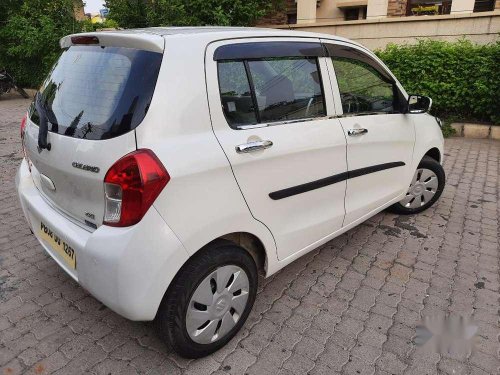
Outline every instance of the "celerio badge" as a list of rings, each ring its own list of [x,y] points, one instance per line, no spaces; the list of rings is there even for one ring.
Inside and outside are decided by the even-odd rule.
[[[72,162],[72,166],[75,168],[83,170],[88,171],[95,173],[97,173],[100,171],[99,167],[95,166],[88,165],[77,162]]]

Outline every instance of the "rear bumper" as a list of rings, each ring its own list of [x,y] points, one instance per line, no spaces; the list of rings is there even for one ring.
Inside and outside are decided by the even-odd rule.
[[[24,214],[34,234],[47,252],[69,275],[105,305],[117,313],[131,320],[153,320],[163,295],[176,273],[188,258],[188,254],[182,244],[152,206],[139,224],[125,228],[115,228],[103,225],[93,232],[87,231],[64,216],[47,203],[42,197],[33,182],[25,160],[23,160],[16,176],[16,185]],[[61,256],[39,235],[41,221],[74,249],[76,256],[76,270],[69,267]]]

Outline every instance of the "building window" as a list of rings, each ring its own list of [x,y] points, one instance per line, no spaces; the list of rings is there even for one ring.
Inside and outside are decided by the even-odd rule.
[[[366,19],[367,9],[366,5],[363,7],[353,7],[345,8],[344,11],[344,17],[345,21],[357,20],[362,19]]]
[[[473,12],[478,12],[493,11],[495,8],[495,0],[475,0],[475,2]]]
[[[451,10],[451,1],[447,0],[448,1],[418,0],[410,0],[407,4],[407,16],[433,15],[437,15],[450,14]]]

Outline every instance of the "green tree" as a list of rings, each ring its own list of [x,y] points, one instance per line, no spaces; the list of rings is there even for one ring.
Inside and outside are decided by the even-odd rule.
[[[59,40],[63,36],[80,31],[81,24],[74,19],[73,0],[27,0],[23,1],[7,0],[2,0],[0,7],[0,17],[2,17],[0,25],[0,66],[5,66],[16,78],[21,86],[35,87],[39,86],[45,75],[56,60],[60,53]]]
[[[26,87],[38,87],[60,54],[59,39],[66,35],[83,31],[94,31],[103,28],[116,27],[118,23],[123,28],[132,28],[173,25],[178,26],[212,25],[237,26],[253,25],[257,19],[273,9],[277,9],[283,4],[283,0],[135,0],[106,0],[106,4],[110,11],[110,18],[104,24],[93,24],[88,21],[79,22],[74,19],[73,0],[0,0],[0,67],[5,66],[16,78],[19,84]]]
[[[110,11],[108,18],[115,20],[122,28],[132,28],[145,27],[148,25],[147,18],[147,13],[148,7],[145,0],[106,0],[105,5]]]
[[[22,1],[18,0],[4,0],[0,1],[0,27],[2,27],[2,24],[5,24],[10,16],[20,9],[21,5],[22,5]]]
[[[231,26],[246,26],[253,25],[257,19],[274,9],[278,9],[283,6],[283,0],[163,0],[106,0],[106,5],[110,10],[110,18],[116,20],[120,26],[125,28],[155,26],[203,26],[208,25]]]

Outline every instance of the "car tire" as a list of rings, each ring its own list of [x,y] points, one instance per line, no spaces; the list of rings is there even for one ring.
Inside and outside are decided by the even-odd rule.
[[[243,325],[251,310],[255,300],[258,282],[258,274],[255,261],[247,251],[232,242],[225,240],[216,240],[193,256],[180,270],[169,287],[160,305],[156,318],[161,336],[172,349],[182,356],[188,358],[200,358],[216,351],[230,341]]]
[[[438,200],[442,193],[445,185],[445,173],[443,168],[439,162],[428,156],[424,156],[418,166],[406,195],[404,199],[388,208],[388,211],[398,214],[406,215],[419,213],[425,210],[434,204]]]

